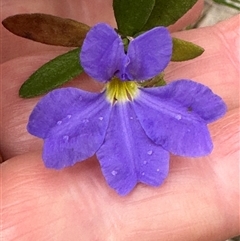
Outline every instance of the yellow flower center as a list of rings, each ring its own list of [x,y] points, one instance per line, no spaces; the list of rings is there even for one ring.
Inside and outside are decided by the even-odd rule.
[[[132,81],[124,81],[124,82],[115,77],[111,80],[111,81],[107,83],[106,89],[106,93],[108,100],[112,103],[114,103],[116,101],[124,102],[133,100],[136,95],[137,95],[138,91],[138,86],[136,82]]]

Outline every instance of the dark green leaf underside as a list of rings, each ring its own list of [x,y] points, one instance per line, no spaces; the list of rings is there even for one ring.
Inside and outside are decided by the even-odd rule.
[[[155,0],[155,5],[151,14],[148,20],[142,30],[144,30],[145,31],[157,26],[168,26],[173,24],[180,18],[189,10],[193,7],[197,0]]]
[[[79,62],[79,56],[80,48],[78,48],[59,56],[43,65],[24,82],[19,91],[19,95],[24,98],[29,98],[44,94],[53,89],[61,85],[79,75],[83,70]]]
[[[143,27],[147,21],[152,11],[155,4],[155,0],[113,0],[113,6],[114,12],[118,27],[119,32],[123,35],[126,36],[132,36],[140,31]]]
[[[201,55],[204,51],[205,50],[201,47],[197,45],[187,41],[176,38],[173,38],[173,51],[171,61],[184,61],[192,59],[197,57]]]
[[[163,72],[158,75],[154,77],[153,78],[141,83],[140,84],[141,87],[147,88],[151,87],[149,88],[153,87],[162,86],[166,85],[166,81],[164,79],[164,74]]]
[[[38,13],[32,14],[22,14],[11,16],[5,19],[2,23],[4,27],[14,34],[25,38],[46,44],[53,45],[71,47],[79,47],[81,46],[86,35],[90,28],[90,27],[85,24],[70,19],[66,19],[50,15]]]

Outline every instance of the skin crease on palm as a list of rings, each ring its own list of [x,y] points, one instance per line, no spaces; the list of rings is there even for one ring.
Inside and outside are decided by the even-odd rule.
[[[47,61],[66,50],[61,47],[46,46],[16,37],[2,28],[2,87],[1,140],[0,145],[2,156],[6,161],[1,165],[3,198],[1,211],[3,220],[2,230],[3,240],[10,241],[52,240],[63,241],[67,240],[76,241],[83,240],[116,241],[123,240],[154,241],[158,240],[171,241],[196,241],[221,241],[239,234],[239,163],[239,52],[237,31],[239,22],[238,16],[212,27],[175,33],[174,36],[191,41],[204,47],[206,52],[197,59],[181,63],[171,63],[166,70],[166,79],[170,81],[180,78],[188,78],[209,86],[214,92],[222,97],[228,106],[228,112],[223,118],[209,125],[215,149],[209,156],[202,158],[186,158],[171,156],[169,175],[163,185],[158,188],[154,188],[140,184],[127,196],[121,198],[106,183],[103,177],[97,160],[93,158],[60,171],[46,169],[41,159],[42,141],[28,134],[25,128],[29,114],[39,98],[23,100],[17,96],[20,85],[31,73]],[[18,13],[42,12],[75,19],[91,25],[101,21],[114,25],[111,1],[103,0],[65,1],[61,5],[59,1],[24,1],[2,0],[2,18]],[[173,31],[189,24],[196,18],[201,10],[202,0],[195,7],[175,25],[169,28]],[[99,90],[100,85],[83,75],[65,86],[71,85],[94,91]]]

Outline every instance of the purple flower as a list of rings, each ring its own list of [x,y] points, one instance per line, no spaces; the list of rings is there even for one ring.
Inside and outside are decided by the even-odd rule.
[[[167,30],[161,27],[155,28],[141,35],[130,42],[126,54],[121,39],[115,31],[106,24],[98,24],[90,30],[83,45],[81,55],[81,64],[89,75],[101,82],[106,82],[106,87],[102,93],[93,93],[74,88],[66,88],[54,90],[40,100],[30,115],[28,126],[28,130],[31,134],[44,139],[43,158],[45,165],[50,168],[60,169],[84,160],[96,154],[101,166],[102,171],[108,184],[122,196],[130,192],[138,182],[144,183],[153,186],[159,186],[167,176],[169,167],[169,153],[182,156],[197,157],[209,154],[213,147],[207,124],[214,121],[223,116],[227,109],[221,98],[214,94],[208,87],[190,80],[181,80],[175,81],[163,87],[147,88],[140,88],[136,80],[148,79],[160,73],[169,63],[171,56],[172,42]]]

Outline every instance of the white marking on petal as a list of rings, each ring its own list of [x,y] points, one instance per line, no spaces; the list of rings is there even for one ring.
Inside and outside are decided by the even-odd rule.
[[[152,155],[153,151],[151,150],[150,149],[147,153],[148,155]]]
[[[114,176],[116,176],[118,172],[114,170],[110,173]]]
[[[63,139],[66,143],[69,139],[69,136],[65,135],[64,137],[63,135]]]
[[[86,118],[81,121],[84,123],[88,123],[90,121]]]
[[[178,120],[181,120],[182,116],[179,114],[178,114],[174,117]]]

